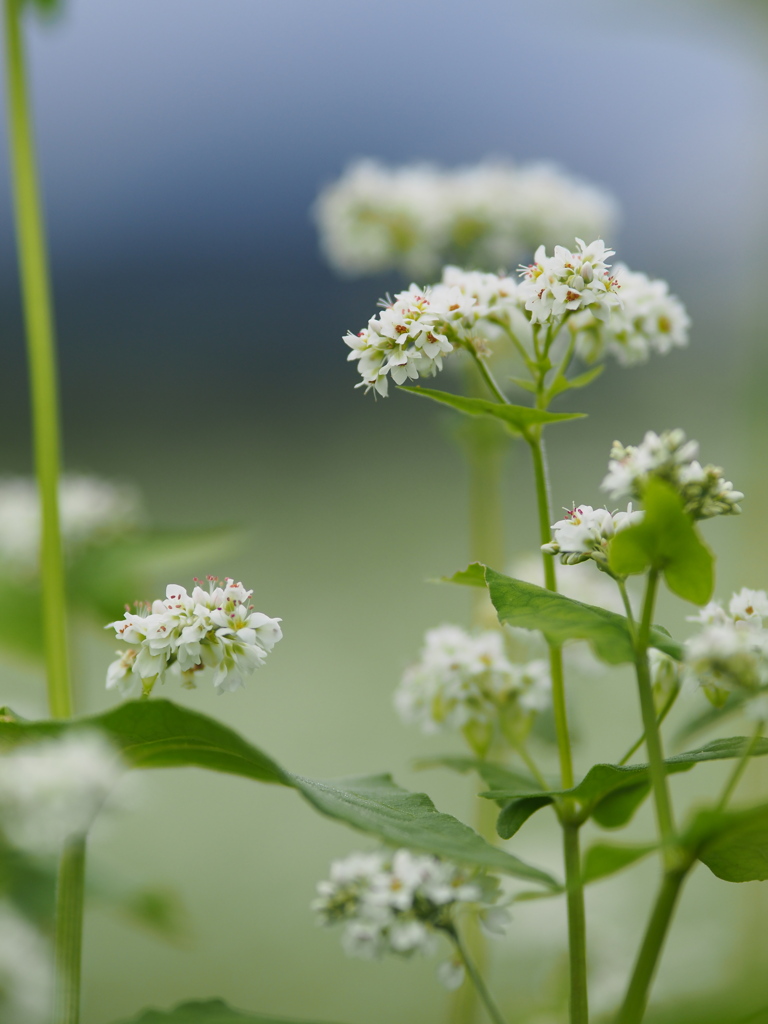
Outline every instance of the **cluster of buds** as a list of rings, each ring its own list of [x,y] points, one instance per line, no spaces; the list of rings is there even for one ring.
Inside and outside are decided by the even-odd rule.
[[[458,626],[444,625],[427,632],[419,660],[407,669],[394,695],[395,707],[405,723],[418,725],[425,734],[446,730],[462,731],[470,744],[481,754],[487,752],[497,724],[511,726],[521,716],[546,709],[550,703],[551,682],[548,663],[541,658],[517,664],[506,657],[503,634],[494,629],[474,635]]]
[[[639,446],[624,446],[616,440],[611,451],[608,472],[601,486],[616,500],[627,499],[641,499],[649,479],[653,477],[666,481],[680,494],[686,511],[695,519],[704,519],[723,514],[738,514],[741,510],[738,502],[744,497],[743,493],[734,489],[732,483],[723,478],[721,468],[713,465],[702,466],[697,459],[699,445],[696,441],[687,441],[684,431],[677,429],[658,434],[648,431]]]
[[[253,592],[228,578],[219,587],[217,578],[208,576],[208,587],[195,586],[190,596],[181,585],[167,586],[165,600],[157,600],[133,613],[127,611],[123,618],[108,625],[130,648],[108,667],[107,688],[118,688],[125,693],[132,689],[135,682],[139,679],[146,696],[171,668],[180,674],[185,685],[194,685],[195,674],[207,667],[215,669],[214,685],[219,692],[236,689],[264,663],[267,655],[281,638],[280,620],[255,611],[250,601]]]
[[[317,884],[318,898],[311,904],[324,925],[344,924],[342,944],[347,955],[365,958],[378,958],[389,952],[407,958],[418,952],[429,954],[435,950],[437,933],[454,934],[456,911],[461,908],[477,911],[485,931],[492,935],[502,934],[509,920],[509,912],[497,904],[501,886],[496,878],[476,871],[470,872],[434,856],[415,854],[405,848],[395,852],[357,853],[331,864],[330,878]],[[439,976],[450,988],[461,982],[462,974],[451,961],[441,966]]]
[[[498,161],[446,170],[424,163],[392,168],[370,159],[352,163],[339,180],[326,187],[318,198],[314,211],[326,257],[334,268],[346,274],[366,274],[396,268],[408,274],[432,274],[446,261],[459,259],[468,266],[514,266],[542,242],[551,246],[561,238],[604,233],[612,229],[616,219],[615,203],[605,192],[578,180],[549,164],[518,165]]]
[[[541,547],[544,552],[554,555],[559,555],[563,564],[575,564],[591,559],[601,564],[607,563],[609,545],[616,533],[641,521],[643,517],[643,511],[633,511],[631,502],[625,511],[610,512],[605,508],[594,508],[588,505],[574,506],[571,510],[565,509],[565,517],[552,525],[553,541]]]
[[[686,643],[685,667],[688,675],[700,683],[710,701],[720,707],[732,692],[753,695],[758,694],[768,686],[768,630],[765,625],[768,614],[768,595],[764,592],[744,588],[733,595],[726,610],[717,602],[711,602],[689,620],[702,624],[703,629]]]

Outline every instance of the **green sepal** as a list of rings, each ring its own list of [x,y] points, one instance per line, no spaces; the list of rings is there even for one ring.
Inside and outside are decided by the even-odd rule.
[[[420,387],[401,386],[399,390],[429,398],[437,402],[448,405],[465,414],[475,416],[489,416],[502,421],[515,433],[525,435],[529,428],[559,422],[583,418],[586,414],[576,413],[552,413],[534,408],[501,403],[478,398],[472,398]]]
[[[609,566],[619,576],[642,573],[651,568],[661,572],[670,590],[682,598],[698,605],[706,604],[711,598],[714,588],[714,560],[711,552],[701,539],[691,518],[684,510],[682,499],[666,481],[653,478],[648,482],[643,496],[645,511],[642,521],[617,533],[609,545]]]
[[[165,700],[131,701],[103,714],[66,721],[24,722],[7,713],[0,723],[0,746],[10,747],[32,740],[92,728],[104,732],[122,754],[129,767],[152,768],[194,766],[237,775],[257,781],[289,787],[299,792],[316,811],[393,845],[409,847],[469,865],[494,870],[551,887],[559,885],[550,875],[491,845],[456,818],[439,812],[426,794],[409,792],[396,785],[389,775],[381,774],[325,781],[306,778],[286,771],[264,752],[212,718]]]

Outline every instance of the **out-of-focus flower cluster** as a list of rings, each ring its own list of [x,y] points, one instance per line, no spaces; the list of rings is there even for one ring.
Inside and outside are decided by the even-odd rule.
[[[136,488],[87,475],[66,475],[61,478],[59,488],[59,507],[62,538],[67,552],[87,544],[111,538],[134,528],[143,518],[142,502]],[[0,562],[15,570],[33,571],[37,564],[41,525],[40,506],[37,484],[31,477],[7,477],[0,480]]]
[[[559,555],[563,564],[571,565],[591,559],[601,563],[607,562],[609,544],[616,533],[642,520],[644,512],[640,511],[633,511],[631,502],[625,511],[610,512],[604,508],[595,509],[587,505],[576,506],[571,510],[565,510],[566,516],[552,525],[553,541],[542,546],[542,550],[550,554]]]
[[[48,943],[40,931],[22,916],[7,901],[0,901],[0,1024],[47,1024],[51,1019],[54,985],[53,955]]]
[[[479,913],[481,923],[489,935],[502,935],[509,920],[509,912],[497,904],[500,892],[498,879],[483,873],[471,872],[436,857],[400,849],[395,852],[355,853],[331,864],[330,878],[317,884],[318,898],[311,904],[324,925],[343,924],[342,945],[347,955],[365,958],[378,958],[389,952],[406,958],[418,952],[430,954],[436,949],[436,933],[452,931],[457,909],[470,909]],[[439,969],[441,980],[451,988],[462,981],[462,972],[450,961]]]
[[[507,657],[503,633],[495,629],[474,635],[458,626],[444,625],[427,632],[419,660],[406,670],[394,696],[395,707],[405,723],[418,725],[426,734],[446,730],[462,731],[471,745],[482,753],[490,746],[496,726],[511,726],[516,719],[547,708],[550,702],[551,683],[548,662],[542,658],[516,664]]]
[[[711,602],[690,620],[704,626],[699,633],[686,642],[685,666],[687,674],[700,683],[711,702],[720,707],[733,692],[756,697],[752,711],[759,717],[768,718],[768,705],[764,691],[768,684],[768,597],[764,591],[744,588],[733,595],[726,611],[719,602]]]
[[[409,274],[434,274],[444,263],[456,260],[469,267],[490,268],[515,265],[541,244],[553,245],[562,238],[603,235],[612,231],[618,217],[615,203],[607,193],[572,177],[551,164],[516,165],[509,162],[489,162],[447,171],[426,163],[391,168],[371,159],[352,163],[338,180],[324,188],[313,207],[322,247],[328,261],[338,272],[355,275],[376,273],[393,268]]]
[[[670,294],[667,282],[659,279],[652,279],[643,273],[632,271],[624,264],[617,264],[613,271],[614,287],[618,288],[619,305],[614,305],[607,321],[600,320],[590,310],[578,311],[569,318],[568,327],[575,335],[576,352],[586,363],[594,363],[609,354],[615,357],[620,364],[628,366],[647,361],[652,351],[662,355],[668,354],[673,348],[687,345],[690,319],[684,306],[676,296]]]
[[[677,429],[657,434],[649,430],[639,446],[624,446],[618,441],[614,442],[610,457],[608,473],[601,486],[614,500],[641,499],[649,479],[653,477],[666,481],[682,496],[685,510],[696,519],[703,519],[722,514],[738,514],[741,510],[738,502],[744,497],[743,493],[734,489],[732,483],[723,478],[721,468],[713,465],[702,466],[697,459],[699,447],[697,441],[687,441],[684,431]]]
[[[523,279],[520,289],[520,297],[533,323],[548,323],[558,316],[579,311],[587,312],[597,321],[607,321],[612,310],[621,306],[617,282],[609,272],[609,265],[605,261],[615,253],[599,239],[587,245],[582,239],[576,238],[578,249],[572,251],[560,245],[555,246],[553,256],[547,257],[544,245],[537,249],[533,263],[521,269]]]
[[[162,682],[169,668],[179,673],[185,685],[194,685],[195,674],[207,667],[215,668],[214,685],[219,692],[236,689],[262,665],[282,635],[280,620],[254,611],[250,600],[253,592],[227,578],[220,587],[215,577],[209,577],[207,590],[197,584],[190,595],[181,585],[167,586],[165,600],[158,600],[108,625],[130,648],[108,667],[107,688],[117,688],[127,694],[139,679],[146,694],[157,681]]]
[[[47,739],[18,746],[0,755],[0,830],[12,845],[32,855],[54,854],[68,836],[85,834],[123,775],[124,766],[117,752],[100,733],[83,731],[82,733]]]

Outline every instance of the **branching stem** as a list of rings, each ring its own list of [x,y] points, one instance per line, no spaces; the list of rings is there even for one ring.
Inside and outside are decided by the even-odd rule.
[[[456,929],[451,927],[448,932],[465,967],[469,977],[494,1024],[507,1024],[505,1019],[470,956]]]

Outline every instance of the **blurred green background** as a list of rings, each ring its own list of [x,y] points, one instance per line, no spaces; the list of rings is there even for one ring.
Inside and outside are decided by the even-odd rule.
[[[427,789],[441,809],[468,817],[471,783],[411,769],[417,756],[459,749],[455,739],[425,738],[400,726],[391,707],[391,692],[429,626],[468,620],[468,595],[424,581],[464,565],[468,554],[465,468],[450,416],[401,394],[377,403],[358,392],[339,337],[364,324],[394,279],[339,281],[322,264],[307,211],[317,189],[355,155],[461,163],[492,155],[552,159],[614,191],[625,213],[615,248],[632,266],[668,279],[694,317],[692,347],[633,370],[610,365],[601,380],[570,403],[590,418],[550,431],[554,506],[601,502],[598,489],[612,439],[637,443],[645,430],[682,426],[748,495],[742,520],[707,523],[705,534],[720,556],[717,594],[768,584],[764,510],[768,497],[763,238],[766,226],[766,27],[763,5],[601,3],[529,5],[517,0],[466,3],[219,0],[214,4],[73,0],[53,23],[31,25],[33,72],[59,317],[67,467],[137,482],[160,526],[236,525],[243,543],[210,564],[180,567],[174,583],[211,573],[235,576],[254,588],[255,608],[283,618],[285,639],[247,690],[217,698],[206,681],[197,691],[165,694],[229,722],[291,770],[317,777],[391,769],[403,785]],[[294,795],[223,776],[169,770],[142,775],[130,797],[132,809],[93,833],[92,861],[132,881],[169,886],[183,895],[189,935],[178,947],[167,946],[94,906],[86,921],[84,1022],[106,1024],[147,1006],[216,995],[249,1010],[359,1024],[445,1021],[448,1003],[429,961],[361,963],[344,958],[336,934],[316,928],[308,905],[331,860],[367,841],[318,817]],[[765,968],[768,898],[758,882],[729,887],[700,868],[689,884],[654,994],[671,1022],[685,1019],[675,1000],[731,996]],[[554,1024],[542,995],[562,987],[564,907],[549,900],[520,907],[508,938],[496,944],[491,980],[513,1020]],[[606,1010],[618,998],[655,877],[650,863],[591,889],[595,1007]],[[0,297],[5,380],[0,408],[0,472],[30,469],[28,409],[8,191],[4,181],[1,210]],[[579,767],[618,757],[639,731],[631,677],[620,674],[580,680],[570,694]],[[79,707],[86,712],[112,705],[102,681],[115,644],[90,625],[75,623],[74,648]],[[506,503],[509,559],[536,546],[527,451],[510,450]],[[25,715],[45,714],[43,680],[36,669],[4,658],[1,699]],[[545,811],[512,842],[515,853],[557,870],[559,841]],[[717,786],[723,768],[705,764],[673,784],[691,802]],[[688,609],[666,598],[659,619],[684,636]],[[753,764],[742,793],[767,791],[768,770]],[[702,696],[681,698],[675,722],[704,708]],[[647,835],[653,821],[646,810],[632,832]]]

